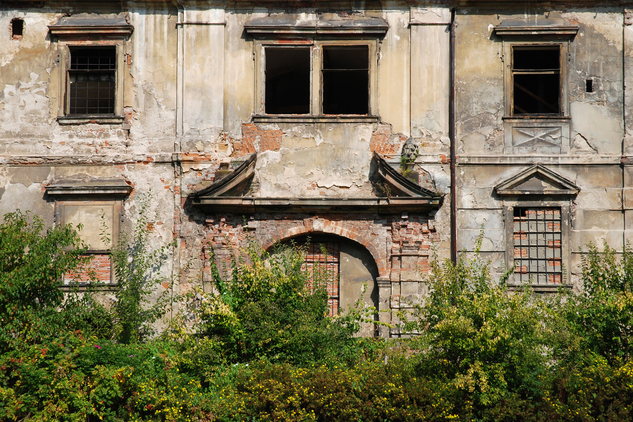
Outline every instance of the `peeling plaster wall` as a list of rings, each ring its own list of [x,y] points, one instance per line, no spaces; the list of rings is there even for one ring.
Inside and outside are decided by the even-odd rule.
[[[450,255],[450,188],[457,189],[457,249],[471,251],[483,225],[482,255],[492,260],[496,274],[504,273],[512,248],[508,248],[506,208],[517,202],[494,195],[495,186],[538,162],[579,186],[581,192],[569,201],[571,258],[567,264],[573,281],[577,280],[580,245],[606,240],[619,249],[633,231],[633,126],[630,110],[633,84],[624,80],[633,74],[631,16],[620,8],[580,5],[570,1],[560,6],[504,1],[492,3],[435,1],[320,2],[282,5],[273,2],[149,1],[122,2],[49,2],[42,8],[0,5],[0,214],[26,208],[53,225],[55,204],[45,193],[47,184],[74,178],[117,178],[126,180],[134,189],[124,203],[122,230],[129,232],[135,225],[139,198],[152,192],[149,208],[153,221],[153,245],[176,238],[177,246],[161,271],[166,275],[180,274],[176,291],[186,291],[206,277],[210,247],[227,254],[226,237],[240,245],[248,231],[263,243],[301,234],[328,233],[359,241],[374,257],[378,269],[379,305],[382,309],[398,308],[401,296],[416,300],[425,293],[420,282],[426,272],[430,247],[436,248],[441,259]],[[314,16],[321,12],[347,19],[351,14],[383,18],[390,26],[385,36],[367,37],[376,47],[375,73],[370,76],[373,116],[351,123],[326,118],[300,122],[256,116],[263,100],[255,88],[263,70],[257,60],[256,44],[243,28],[251,19],[286,13]],[[534,21],[539,17],[578,26],[579,32],[570,43],[564,78],[567,89],[568,131],[557,148],[515,148],[505,119],[504,45],[492,30],[504,20]],[[424,183],[446,196],[439,210],[394,215],[263,213],[245,216],[213,213],[190,206],[187,199],[257,152],[258,161],[248,195],[258,198],[374,198],[379,194],[370,181],[374,151],[397,169],[403,145],[409,138],[419,149],[413,168],[431,179]],[[87,12],[94,17],[123,13],[135,30],[122,47],[123,123],[60,124],[57,118],[64,93],[59,43],[50,36],[48,27],[64,16]],[[455,9],[455,138],[458,155],[455,186],[450,181],[450,28],[451,8]],[[12,40],[8,30],[12,18],[24,18],[25,30],[22,40]],[[594,92],[585,92],[586,79],[593,80]]]
[[[484,233],[482,248],[483,255],[491,260],[497,273],[505,271],[513,253],[504,215],[504,206],[520,206],[523,200],[533,205],[554,206],[569,204],[571,213],[569,246],[571,251],[570,262],[563,262],[575,285],[578,281],[581,255],[578,250],[590,242],[601,244],[603,240],[621,251],[625,235],[625,210],[622,202],[623,174],[620,164],[624,137],[624,89],[623,58],[625,25],[621,9],[598,6],[590,9],[570,6],[562,10],[554,10],[550,7],[527,6],[518,11],[510,8],[488,9],[467,8],[457,12],[456,49],[456,137],[459,156],[457,174],[457,227],[458,249],[472,250],[474,242],[483,227]],[[504,102],[508,93],[504,83],[504,66],[509,66],[510,57],[504,57],[503,41],[493,34],[493,28],[505,20],[531,23],[536,21],[543,22],[549,20],[579,27],[578,33],[569,45],[569,56],[565,57],[567,69],[562,81],[567,86],[569,110],[569,139],[563,138],[559,152],[544,146],[530,147],[519,152],[512,151],[503,117],[506,113]],[[571,200],[560,198],[503,198],[494,194],[495,185],[538,162],[578,185],[581,192]],[[593,83],[593,92],[586,92],[586,82],[590,78]],[[544,41],[536,36],[524,43]]]

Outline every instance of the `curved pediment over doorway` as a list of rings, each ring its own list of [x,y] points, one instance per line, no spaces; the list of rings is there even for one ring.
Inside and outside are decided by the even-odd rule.
[[[250,190],[251,182],[255,175],[257,156],[256,152],[232,172],[202,190],[192,193],[189,198],[193,206],[207,212],[225,212],[241,214],[251,214],[261,212],[287,212],[292,213],[323,212],[396,214],[402,212],[420,212],[440,208],[443,199],[443,195],[425,188],[406,178],[384,160],[379,154],[375,153],[373,159],[376,169],[374,178],[384,185],[388,186],[389,195],[382,197],[262,197],[253,196]]]

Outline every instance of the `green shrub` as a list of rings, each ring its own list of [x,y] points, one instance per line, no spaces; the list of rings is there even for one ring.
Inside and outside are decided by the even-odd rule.
[[[47,230],[44,229],[44,222],[36,216],[32,218],[18,211],[4,215],[4,221],[0,225],[0,351],[4,352],[60,335],[60,333],[79,329],[90,332],[100,332],[100,323],[91,324],[101,320],[106,310],[93,299],[89,292],[85,294],[74,292],[64,293],[61,289],[63,275],[75,270],[85,269],[89,261],[85,254],[86,249],[71,226],[55,226]]]
[[[590,244],[587,252],[582,261],[582,273],[583,291],[577,295],[570,295],[566,303],[566,317],[577,336],[582,339],[582,348],[604,357],[611,363],[633,359],[633,251],[628,243],[619,259],[615,250],[605,243],[601,253],[595,245]]]
[[[290,247],[280,247],[271,254],[264,251],[252,240],[243,252],[248,262],[234,256],[229,278],[223,279],[214,265],[214,293],[198,292],[200,299],[193,308],[198,322],[196,329],[197,335],[201,340],[195,346],[208,355],[213,361],[229,363],[244,362],[265,358],[272,361],[291,362],[301,365],[328,360],[335,361],[349,352],[355,341],[350,337],[358,328],[358,323],[351,317],[328,317],[327,294],[324,281],[328,274],[309,274],[302,269],[304,254],[300,248]]]
[[[483,418],[491,409],[514,408],[509,412],[511,421],[513,412],[526,412],[521,407],[531,407],[531,402],[540,400],[547,388],[549,367],[557,363],[551,346],[558,315],[545,301],[533,295],[530,290],[508,291],[504,278],[498,282],[493,281],[489,271],[489,264],[477,257],[468,261],[462,253],[455,264],[450,261],[432,262],[429,280],[430,294],[423,306],[416,306],[413,321],[403,323],[404,332],[420,333],[419,375],[447,382],[455,389],[455,405],[472,418]],[[506,412],[495,416],[494,420],[504,420]]]
[[[131,236],[123,232],[118,243],[111,247],[111,258],[117,284],[115,292],[116,299],[111,306],[111,315],[113,330],[112,337],[123,343],[143,342],[155,334],[154,323],[163,316],[170,301],[169,290],[162,285],[171,286],[171,279],[160,275],[163,265],[174,242],[166,243],[159,241],[157,248],[150,244],[150,235],[148,211],[148,204],[151,197],[151,193],[137,199],[138,209],[135,226]],[[111,242],[106,236],[104,240],[107,245]]]

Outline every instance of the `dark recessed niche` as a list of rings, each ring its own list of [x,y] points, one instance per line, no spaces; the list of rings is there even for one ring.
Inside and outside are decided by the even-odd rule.
[[[586,92],[588,93],[590,93],[594,92],[593,87],[593,80],[591,79],[587,79],[586,82]]]
[[[22,39],[24,30],[24,20],[22,19],[16,18],[11,21],[11,38],[15,40],[19,40]]]

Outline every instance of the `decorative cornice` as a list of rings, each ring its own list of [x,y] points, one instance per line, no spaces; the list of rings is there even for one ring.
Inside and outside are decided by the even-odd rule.
[[[133,30],[133,26],[128,23],[125,18],[121,16],[107,17],[99,17],[78,15],[80,16],[61,17],[56,24],[48,26],[50,34],[60,39],[88,38],[113,39],[118,39],[126,37],[132,34]]]
[[[50,196],[56,197],[67,196],[75,197],[82,196],[105,196],[118,197],[125,196],[132,192],[133,188],[123,180],[119,179],[74,179],[72,180],[64,180],[56,182],[46,187],[46,193]]]
[[[307,36],[320,35],[341,35],[352,34],[363,35],[384,36],[389,28],[388,24],[383,18],[360,17],[355,17],[347,19],[323,19],[318,17],[306,19],[297,19],[284,15],[280,15],[254,19],[248,22],[244,25],[245,31],[250,35],[265,35],[269,36],[284,35],[303,35]]]

